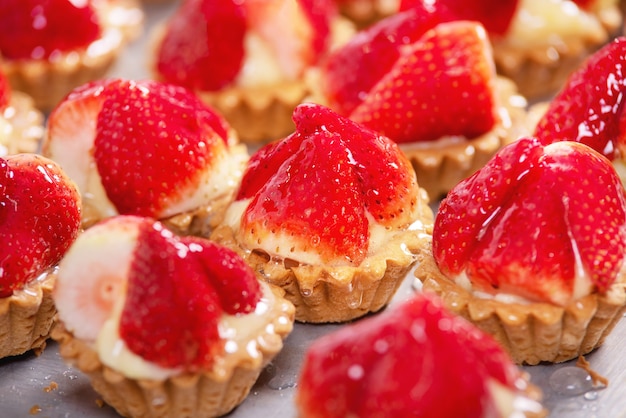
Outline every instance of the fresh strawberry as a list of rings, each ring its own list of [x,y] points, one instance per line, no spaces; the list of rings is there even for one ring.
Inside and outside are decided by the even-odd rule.
[[[184,88],[154,81],[132,81],[121,79],[113,79],[94,82],[77,88],[53,109],[49,119],[46,137],[42,148],[44,154],[57,161],[76,182],[82,195],[98,200],[99,209],[106,217],[117,213],[164,217],[200,206],[210,186],[213,194],[222,189],[207,180],[214,163],[222,160],[234,139],[231,130],[222,117]],[[225,180],[222,187],[232,187]]]
[[[78,192],[73,184],[56,163],[43,157],[33,154],[17,154],[0,159],[0,227],[2,231],[2,258],[0,262],[0,297],[10,296],[14,291],[22,288],[24,284],[57,264],[78,234],[80,223],[80,200]]]
[[[240,70],[244,59],[244,38],[246,31],[246,22],[245,9],[241,2],[230,0],[188,0],[181,4],[168,23],[165,35],[158,49],[157,70],[166,81],[185,86],[189,88],[207,91],[217,90],[233,82]]]
[[[358,33],[347,43],[329,54],[322,64],[322,81],[320,87],[330,107],[340,114],[346,116],[357,107],[363,98],[392,67],[401,55],[402,48],[418,40],[425,32],[433,27],[439,22],[435,14],[411,9],[402,13],[396,14],[375,24],[369,28]]]
[[[434,140],[444,135],[459,135],[472,138],[489,131],[496,121],[494,84],[495,80],[495,68],[492,58],[489,42],[482,26],[474,22],[460,21],[440,24],[428,31],[416,42],[403,48],[401,55],[392,68],[369,92],[360,104],[350,115],[351,119],[387,136],[399,143]]]
[[[252,198],[242,220],[242,228],[255,244],[270,238],[276,230],[286,231],[284,236],[297,244],[294,251],[313,251],[319,254],[325,262],[336,263],[347,262],[359,265],[367,252],[369,222],[366,217],[367,211],[381,224],[390,227],[403,227],[412,222],[417,202],[418,191],[415,175],[406,159],[391,141],[342,117],[325,107],[313,104],[302,104],[294,110],[295,132],[280,142],[268,145],[253,156],[236,199]]]
[[[2,71],[0,71],[0,111],[4,110],[9,104],[12,92],[8,81],[6,77]]]
[[[123,301],[118,331],[129,350],[147,360],[163,367],[195,369],[210,366],[214,354],[222,349],[218,327],[222,314],[245,314],[254,310],[261,296],[260,285],[251,269],[231,251],[199,238],[179,238],[161,224],[150,219],[134,216],[118,216],[106,220],[89,229],[77,239],[60,265],[54,295],[60,318],[66,327],[78,337],[94,342],[106,320],[112,318],[117,301]]]
[[[535,136],[544,144],[565,140],[577,141],[588,145],[612,160],[621,155],[626,155],[626,116],[624,110],[624,96],[626,92],[626,38],[620,37],[605,46],[587,59],[586,63],[570,76],[566,84],[559,94],[552,101],[548,109],[535,129]]]
[[[353,416],[363,418],[387,416],[446,417],[458,416],[469,417],[503,416],[491,387],[495,381],[512,396],[524,396],[522,392],[527,385],[521,373],[501,347],[489,336],[461,318],[446,311],[439,300],[427,294],[421,294],[379,315],[348,326],[314,341],[305,356],[297,387],[296,402],[300,416],[304,418],[328,418]]]
[[[501,35],[506,33],[518,8],[519,0],[509,0],[505,1],[497,0],[476,0],[469,2],[465,0],[400,0],[399,11],[415,9],[422,13],[429,13],[437,16],[437,19],[441,22],[457,20],[468,20],[480,22],[490,34]]]
[[[562,305],[579,296],[575,291],[584,292],[594,287],[600,292],[606,291],[612,284],[623,265],[626,248],[626,202],[619,178],[608,160],[587,146],[578,143],[565,141],[544,146],[534,139],[521,139],[502,150],[482,169],[456,186],[442,202],[435,222],[433,234],[433,254],[441,271],[452,279],[465,273],[476,288],[484,291],[517,294],[532,300],[546,301]],[[589,279],[589,285],[574,288],[582,273]]]
[[[98,21],[98,17],[90,0],[80,2],[69,0],[3,0],[0,4],[0,53],[7,59],[15,60],[22,59],[44,59],[53,58],[57,54],[72,50],[84,49],[101,36],[101,28]]]

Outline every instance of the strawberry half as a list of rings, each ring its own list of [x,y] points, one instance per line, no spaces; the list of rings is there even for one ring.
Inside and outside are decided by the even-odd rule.
[[[613,167],[607,159],[585,145],[566,141],[544,146],[535,139],[521,139],[501,150],[483,169],[456,186],[442,202],[433,229],[433,254],[441,271],[453,279],[465,274],[476,288],[484,291],[516,294],[530,299],[562,305],[595,289],[604,293],[613,283],[624,262],[626,247],[626,202],[622,185]]]
[[[426,294],[421,294],[381,314],[348,326],[314,341],[306,353],[297,387],[296,402],[300,416],[304,418],[329,418],[353,416],[363,418],[387,416],[446,417],[459,416],[468,417],[505,416],[498,408],[491,386],[496,382],[512,396],[524,396],[522,392],[526,386],[520,371],[504,351],[492,338],[461,318],[446,311],[439,300]]]
[[[70,0],[3,0],[0,4],[0,53],[7,59],[15,60],[48,59],[54,59],[55,55],[72,50],[84,49],[101,36],[101,30],[96,13],[91,1],[78,2]]]
[[[0,297],[8,297],[16,290],[21,289],[23,285],[57,264],[78,234],[80,223],[80,198],[75,186],[55,162],[34,154],[17,154],[0,158],[0,229],[2,233],[2,258],[0,262]]]
[[[184,368],[191,371],[212,365],[214,355],[222,350],[218,326],[223,314],[245,314],[253,311],[261,297],[260,285],[251,269],[230,250],[199,238],[180,238],[152,219],[133,216],[117,216],[101,222],[89,229],[77,239],[60,265],[54,295],[60,318],[66,327],[78,337],[94,342],[106,320],[112,318],[117,301],[124,300],[119,325],[119,333],[129,350],[146,360],[167,368]]]
[[[214,195],[229,186],[228,181],[209,185],[212,167],[222,161],[236,141],[230,128],[223,118],[183,87],[148,80],[142,81],[113,79],[98,81],[81,86],[68,95],[51,113],[42,153],[58,162],[76,182],[82,194],[97,198],[100,212],[109,216],[116,213],[163,217],[201,206],[209,187]]]
[[[496,121],[494,84],[495,80],[495,68],[488,39],[482,26],[473,22],[460,21],[440,24],[429,30],[415,42],[402,48],[400,56],[391,69],[376,83],[350,115],[351,119],[398,142],[430,141],[445,135],[459,135],[472,138],[489,131]]]
[[[626,89],[626,38],[620,37],[605,46],[587,59],[585,63],[570,76],[563,89],[552,101],[547,111],[537,125],[534,135],[544,144],[565,140],[582,142],[611,159],[626,155],[626,118],[624,110],[624,96]]]

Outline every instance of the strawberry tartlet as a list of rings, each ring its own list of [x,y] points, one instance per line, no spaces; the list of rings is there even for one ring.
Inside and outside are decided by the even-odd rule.
[[[424,191],[418,187],[414,171],[395,143],[319,105],[302,103],[293,111],[296,131],[284,139],[267,145],[252,156],[235,200],[227,210],[223,224],[216,228],[212,237],[239,252],[262,278],[286,290],[287,296],[296,306],[297,321],[318,323],[347,321],[381,309],[387,304],[414,263],[419,248],[430,240],[425,231],[433,216]]]
[[[232,197],[239,183],[249,155],[245,146],[239,143],[237,135],[219,114],[183,87],[149,80],[135,81],[122,79],[108,79],[85,84],[75,89],[51,111],[42,150],[43,154],[58,162],[77,184],[83,199],[83,224],[86,228],[101,219],[118,214],[149,216],[161,220],[180,233],[192,235],[208,235]]]
[[[418,295],[374,317],[370,317],[322,337],[312,343],[305,356],[297,387],[296,402],[300,418],[389,417],[465,417],[470,418],[541,417],[548,415],[539,402],[541,391],[529,383],[528,376],[519,369],[494,339],[462,318],[447,311],[439,300],[432,296]]]
[[[354,37],[350,42],[332,52],[320,67],[310,71],[306,76],[314,91],[311,100],[328,106],[339,113],[394,140],[411,161],[420,183],[432,199],[438,199],[461,180],[469,176],[484,164],[502,145],[527,133],[526,116],[527,101],[517,93],[514,83],[496,75],[490,43],[483,26],[476,22],[462,21],[439,23],[435,14],[421,14],[414,8],[385,19]]]
[[[54,162],[38,155],[25,153],[12,155],[0,158],[0,231],[2,238],[2,258],[0,262],[0,358],[22,354],[32,350],[38,355],[45,347],[56,312],[51,294],[55,279],[55,267],[80,232],[80,198],[75,186]]]
[[[158,28],[154,35],[156,49],[153,67],[155,78],[181,85],[193,90],[204,100],[219,110],[238,133],[243,142],[259,143],[281,138],[293,131],[291,112],[309,93],[303,79],[305,69],[315,64],[335,45],[353,34],[352,25],[340,18],[332,0],[190,0],[183,2],[164,27]]]
[[[283,291],[258,280],[248,265],[233,252],[206,239],[195,237],[180,237],[152,219],[129,215],[121,215],[103,221],[84,232],[73,244],[60,264],[53,294],[59,321],[52,334],[59,343],[61,356],[89,376],[92,386],[121,415],[131,417],[157,416],[174,418],[183,416],[214,417],[228,413],[245,399],[264,366],[282,349],[284,338],[292,331],[294,306],[282,297]]]
[[[143,12],[136,0],[87,0],[78,2],[70,0],[4,0],[0,5],[0,67],[6,74],[13,87],[30,95],[39,109],[48,111],[54,106],[74,87],[104,76],[127,43],[139,35],[143,21]]]
[[[19,153],[33,153],[37,150],[44,133],[44,115],[34,105],[32,98],[24,93],[13,90],[9,84],[7,79],[0,67],[0,156]]]
[[[423,14],[435,15],[438,21],[471,20],[479,22],[485,26],[494,48],[494,57],[499,74],[514,81],[524,96],[531,100],[548,97],[560,89],[568,75],[590,54],[621,32],[623,18],[617,0],[512,0],[507,1],[493,0],[464,1],[454,0],[402,0],[398,10],[414,9]]]
[[[434,225],[432,237],[432,252],[422,253],[420,268],[415,271],[425,290],[440,293],[447,307],[489,332],[506,348],[517,363],[563,362],[588,353],[600,345],[626,310],[626,200],[623,187],[610,161],[586,145],[571,141],[561,141],[545,146],[533,138],[523,138],[504,148],[481,170],[455,187],[441,203]]]

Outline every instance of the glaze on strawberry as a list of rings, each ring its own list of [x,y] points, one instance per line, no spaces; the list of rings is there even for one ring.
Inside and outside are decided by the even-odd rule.
[[[248,157],[246,150],[238,146],[236,136],[220,115],[184,88],[154,81],[133,81],[120,79],[98,81],[78,87],[50,113],[43,153],[60,163],[77,183],[87,205],[97,213],[96,219],[117,214],[132,214],[162,218],[208,205],[215,199],[227,196],[234,191]]]
[[[0,227],[2,238],[2,259],[0,263],[0,297],[6,297],[23,287],[27,283],[56,265],[78,235],[80,223],[80,198],[75,186],[56,163],[45,158],[34,154],[17,154],[0,158]]]
[[[285,79],[292,80],[301,78],[305,68],[317,62],[322,54],[330,45],[330,18],[336,14],[331,1],[292,0],[252,0],[244,2],[229,0],[191,0],[183,3],[169,21],[157,52],[156,71],[164,80],[202,91],[215,91],[230,85],[265,84]]]
[[[297,387],[296,402],[299,414],[303,418],[328,418],[353,416],[363,418],[386,416],[445,417],[507,417],[517,413],[542,411],[541,406],[527,395],[528,383],[506,353],[492,338],[461,318],[446,311],[437,298],[423,294],[404,302],[378,315],[348,326],[314,341],[306,353]]]
[[[381,133],[399,143],[432,141],[446,135],[473,138],[490,131],[498,120],[495,93],[495,68],[487,35],[480,24],[465,21],[438,24],[437,19],[431,15],[421,16],[412,9],[382,21],[354,38],[345,46],[334,51],[325,63],[321,73],[321,85],[322,95],[332,108],[369,128]]]
[[[415,221],[419,205],[419,189],[410,164],[390,140],[364,128],[320,105],[304,104],[296,108],[293,116],[297,131],[281,141],[270,144],[260,150],[252,157],[230,215],[232,222],[237,223],[241,240],[247,248],[263,248],[272,255],[333,265],[359,265],[375,245],[369,241],[378,227],[390,232],[405,229]],[[241,213],[241,205],[246,206]]]
[[[63,53],[73,50],[84,50],[93,42],[101,36],[101,28],[98,16],[91,1],[79,2],[67,0],[5,0],[0,5],[0,51],[5,58],[11,60],[54,59],[55,54]]]
[[[91,344],[101,344],[104,350],[113,346],[111,338],[123,340],[124,347],[143,362],[156,365],[156,369],[193,370],[210,368],[216,356],[224,353],[224,343],[220,324],[224,315],[246,315],[254,312],[264,292],[251,269],[231,251],[207,240],[191,237],[178,237],[155,220],[127,215],[108,219],[87,230],[70,249],[59,268],[54,297],[58,305],[59,315],[66,328]],[[115,352],[104,354],[115,362]]]
[[[576,72],[571,75],[563,89],[551,102],[547,110],[535,128],[535,135],[544,145],[563,140],[570,140],[580,142],[589,146],[612,160],[623,159],[626,154],[626,132],[624,128],[624,92],[626,92],[626,74],[624,69],[626,64],[626,38],[618,37],[591,56]]]
[[[626,201],[623,188],[615,170],[606,158],[585,145],[574,142],[558,142],[545,146],[535,139],[523,138],[504,148],[481,170],[455,187],[442,202],[433,230],[433,254],[441,272],[461,285],[489,294],[511,294],[530,300],[563,305],[594,292],[605,293],[622,274],[626,246]]]

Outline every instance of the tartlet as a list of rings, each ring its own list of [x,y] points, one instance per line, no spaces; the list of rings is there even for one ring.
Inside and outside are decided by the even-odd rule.
[[[284,338],[292,331],[294,306],[284,299],[281,290],[259,281],[249,267],[233,252],[207,240],[195,237],[177,237],[156,220],[128,215],[121,215],[103,221],[86,231],[77,239],[59,266],[53,297],[58,310],[59,322],[51,336],[60,343],[60,355],[88,376],[94,389],[121,415],[132,417],[158,416],[163,417],[197,416],[212,417],[225,415],[244,400],[262,370],[282,348]]]
[[[43,111],[49,111],[72,89],[91,80],[102,78],[116,61],[126,44],[137,37],[142,29],[143,21],[143,12],[138,2],[131,0],[90,0],[80,4],[66,0],[43,2],[39,0],[13,0],[4,2],[0,12],[0,67],[5,73],[14,89],[25,92],[33,98],[36,106]]]
[[[0,68],[0,156],[19,153],[32,153],[37,151],[44,132],[44,115],[34,105],[32,98],[26,94],[12,89]]]
[[[432,251],[425,251],[415,272],[425,291],[433,291],[440,295],[449,309],[463,316],[493,336],[506,348],[517,363],[562,362],[587,354],[600,345],[626,310],[626,201],[623,187],[613,167],[605,157],[583,144],[563,141],[544,146],[535,139],[523,138],[504,148],[481,170],[455,187],[442,202],[433,227]]]
[[[3,208],[0,226],[3,239],[3,256],[0,264],[0,358],[20,355],[32,350],[38,355],[44,349],[51,329],[56,311],[51,295],[55,279],[55,267],[79,232],[80,218],[80,202],[78,192],[73,184],[54,162],[34,154],[16,154],[0,158],[0,204]]]
[[[394,140],[412,162],[419,182],[432,199],[438,199],[459,181],[475,172],[503,145],[528,132],[526,121],[526,99],[518,93],[514,82],[496,75],[490,43],[484,28],[478,22],[460,21],[439,23],[435,15],[421,14],[415,9],[410,9],[380,21],[351,39],[348,43],[332,52],[318,68],[309,71],[308,76],[313,92],[311,100],[328,106],[339,113]]]
[[[222,224],[215,229],[212,238],[239,252],[253,268],[261,278],[286,290],[286,297],[296,305],[296,320],[304,322],[343,322],[380,310],[387,304],[414,263],[418,249],[426,241],[425,226],[433,221],[426,194],[419,187],[410,164],[392,141],[360,126],[320,105],[302,103],[294,111],[296,131],[284,139],[267,145],[255,153],[251,159],[234,202],[228,208]]]
[[[313,342],[305,354],[295,397],[299,418],[333,418],[352,417],[369,418],[385,416],[440,417],[546,417],[548,412],[540,405],[541,391],[529,382],[529,377],[514,364],[506,352],[488,335],[458,316],[447,311],[437,297],[422,294],[396,305],[373,317],[369,317],[328,334]]]
[[[60,164],[77,184],[83,199],[83,226],[88,227],[101,219],[119,214],[133,214],[160,219],[177,232],[192,235],[207,235],[219,221],[223,211],[234,195],[249,156],[246,146],[239,143],[237,134],[215,110],[201,101],[191,92],[182,87],[149,80],[106,79],[79,86],[54,108],[49,117],[42,153]]]
[[[192,90],[208,103],[218,109],[238,133],[243,142],[258,144],[281,138],[293,131],[291,112],[308,94],[307,84],[302,81],[305,69],[317,63],[335,44],[340,43],[353,34],[352,25],[340,18],[332,1],[326,0],[313,2],[298,0],[247,1],[221,0],[194,0],[183,3],[169,20],[154,32],[154,62],[150,65],[155,78],[184,86]]]

